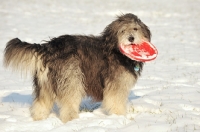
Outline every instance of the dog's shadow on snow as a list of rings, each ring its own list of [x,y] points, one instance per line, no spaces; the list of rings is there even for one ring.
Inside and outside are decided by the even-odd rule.
[[[96,109],[97,109],[101,106],[101,102],[95,102],[91,99],[93,98],[88,97],[86,98],[84,98],[81,103],[80,106],[80,111],[87,111],[91,112]]]
[[[24,105],[25,104],[31,105],[33,101],[33,96],[30,94],[13,93],[12,93],[8,95],[4,97],[3,97],[1,101],[4,102],[20,104]],[[83,99],[80,105],[80,111],[84,111],[91,112],[96,109],[97,109],[101,106],[101,102],[95,102],[91,99],[93,98],[88,97]],[[139,98],[140,98],[140,96],[136,96],[133,91],[131,91],[128,98],[129,101],[132,100]],[[55,104],[53,108],[53,111],[57,113],[58,113],[59,109],[57,105]]]
[[[94,110],[99,108],[100,106],[101,108],[101,102],[93,102],[91,98],[87,98],[83,99],[83,100],[80,106],[80,111],[88,111],[92,112]],[[140,96],[136,96],[132,90],[131,89],[128,99],[129,101],[134,100],[140,98]],[[116,102],[116,105],[118,105],[118,102]]]
[[[128,99],[129,101],[134,100],[140,98],[140,96],[135,95],[133,91],[131,89]]]
[[[33,101],[32,95],[28,94],[27,95],[25,94],[16,93],[12,93],[8,95],[4,97],[3,97],[1,101],[4,102],[12,103],[23,104],[21,105],[26,104],[30,104],[31,105]]]
[[[13,93],[12,93],[2,98],[1,102],[8,103],[14,103],[23,105],[26,104],[31,105],[33,102],[33,96],[30,94],[23,94],[15,92]],[[80,111],[92,111],[100,107],[101,103],[99,102],[93,102],[91,98],[89,96],[88,98],[84,98],[81,103],[80,106]],[[53,110],[54,112],[58,113],[59,109],[57,105],[55,104],[54,103]]]

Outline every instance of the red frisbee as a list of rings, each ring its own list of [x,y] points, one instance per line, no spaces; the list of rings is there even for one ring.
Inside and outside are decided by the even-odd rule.
[[[141,41],[143,42],[139,44],[122,45],[120,47],[121,52],[128,57],[133,60],[140,61],[142,62],[154,60],[157,56],[158,52],[155,46],[149,42],[145,41]]]

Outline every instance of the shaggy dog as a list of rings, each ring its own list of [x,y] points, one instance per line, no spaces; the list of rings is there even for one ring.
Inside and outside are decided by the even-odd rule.
[[[142,70],[143,62],[139,62],[131,59],[120,52],[120,45],[130,45],[133,43],[139,43],[143,40],[150,41],[151,33],[147,26],[136,16],[130,13],[116,17],[118,18],[107,26],[101,34],[100,36],[65,35],[52,39],[41,44],[31,44],[26,42],[22,42],[20,39],[16,38],[9,41],[5,49],[4,60],[4,65],[7,67],[11,67],[15,70],[33,74],[34,93],[35,97],[32,107],[30,109],[32,118],[35,120],[39,120],[46,119],[51,111],[55,101],[59,107],[59,116],[62,121],[65,122],[78,118],[79,108],[82,99],[86,96],[90,96],[96,101],[102,101],[102,107],[109,113],[121,115],[126,114],[126,103],[129,92],[136,82]]]

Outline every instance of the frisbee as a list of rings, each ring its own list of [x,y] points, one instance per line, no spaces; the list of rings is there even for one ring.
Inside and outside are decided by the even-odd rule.
[[[143,41],[139,44],[135,44],[125,45],[121,45],[120,47],[120,51],[125,55],[131,59],[134,60],[144,62],[153,60],[157,57],[158,53],[158,52],[155,46],[151,43],[146,41]]]

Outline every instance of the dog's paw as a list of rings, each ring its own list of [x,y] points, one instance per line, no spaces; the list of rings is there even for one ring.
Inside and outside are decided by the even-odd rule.
[[[62,115],[60,115],[60,120],[64,123],[65,123],[74,119],[78,118],[78,116],[79,118],[78,113],[77,113],[71,112],[73,113]]]

